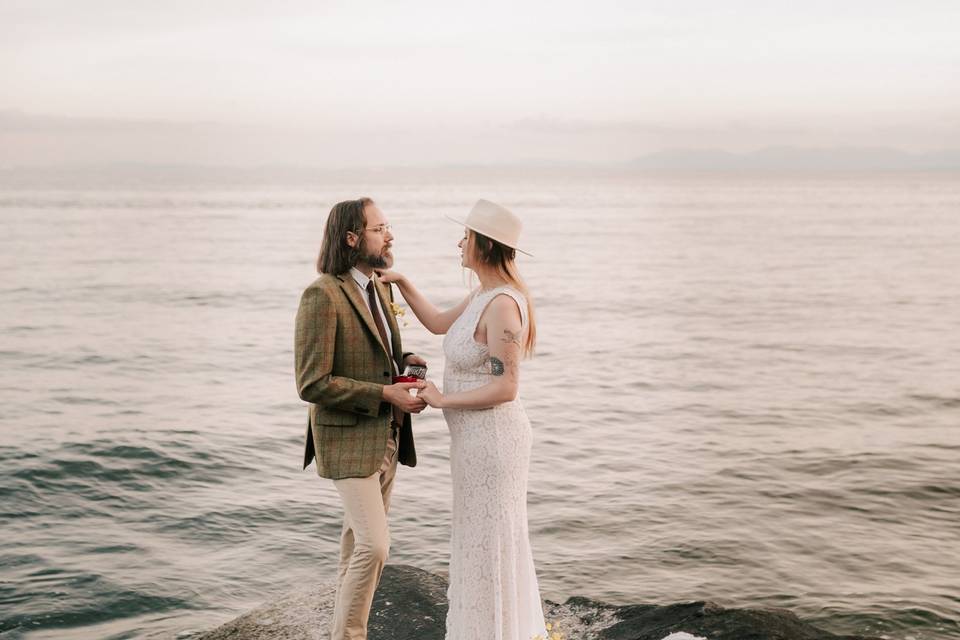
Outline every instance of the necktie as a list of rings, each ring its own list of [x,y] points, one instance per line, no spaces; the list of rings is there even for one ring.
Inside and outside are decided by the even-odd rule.
[[[387,351],[390,354],[391,370],[394,366],[393,351],[392,346],[388,341],[383,321],[379,312],[373,281],[371,279],[366,287],[371,314],[373,318],[382,342]],[[395,405],[391,404],[393,415],[393,421],[398,429],[403,423],[403,411]]]

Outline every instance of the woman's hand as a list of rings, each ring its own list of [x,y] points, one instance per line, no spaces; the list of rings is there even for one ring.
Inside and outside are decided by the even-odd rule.
[[[419,390],[417,397],[423,400],[430,406],[434,408],[442,408],[444,396],[443,395],[432,381],[426,381],[424,387]]]
[[[380,281],[386,284],[397,283],[405,279],[404,275],[395,271],[383,269],[375,269]]]

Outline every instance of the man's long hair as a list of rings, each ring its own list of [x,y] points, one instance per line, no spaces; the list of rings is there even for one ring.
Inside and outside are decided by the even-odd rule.
[[[347,272],[355,266],[363,252],[364,244],[363,232],[366,226],[365,207],[375,203],[372,199],[365,197],[359,199],[340,202],[333,206],[328,216],[317,264],[317,273],[337,275]],[[355,247],[351,247],[346,243],[348,231],[356,234],[360,239]]]
[[[523,294],[527,302],[528,331],[524,344],[520,346],[522,354],[528,357],[533,354],[536,341],[536,324],[533,304],[528,290],[518,271],[515,261],[516,250],[475,231],[469,230],[468,244],[472,250],[471,255],[474,259],[491,268],[503,279]]]

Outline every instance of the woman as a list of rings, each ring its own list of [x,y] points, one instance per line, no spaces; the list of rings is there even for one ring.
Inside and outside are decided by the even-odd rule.
[[[451,473],[453,484],[453,503],[446,640],[527,640],[546,633],[539,591],[528,536],[526,498],[531,442],[530,423],[517,396],[519,385],[519,361],[532,352],[536,334],[532,310],[514,261],[521,225],[520,220],[508,210],[487,200],[479,200],[463,223],[466,229],[460,242],[462,265],[477,274],[481,286],[453,308],[442,311],[433,306],[402,274],[383,272],[383,281],[394,282],[421,323],[434,334],[444,334],[445,373],[442,393],[431,381],[418,395],[431,406],[442,409],[451,434]]]

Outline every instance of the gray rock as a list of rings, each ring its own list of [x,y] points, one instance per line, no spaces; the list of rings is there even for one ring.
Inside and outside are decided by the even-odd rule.
[[[710,602],[696,602],[662,606],[652,605],[614,606],[574,596],[562,604],[545,602],[545,616],[563,636],[564,640],[661,640],[672,633],[683,632],[713,640],[880,640],[875,638],[834,635],[802,621],[789,611],[781,609],[728,609]],[[372,606],[369,627],[369,640],[444,640],[447,584],[443,577],[410,566],[389,564],[385,569]],[[211,631],[196,636],[197,640],[327,640],[334,596],[333,586],[318,586],[294,591],[243,615]]]
[[[372,606],[368,631],[368,640],[443,640],[447,607],[446,600],[447,583],[442,577],[406,565],[387,565],[385,569]],[[196,640],[328,640],[334,599],[334,589],[331,584],[292,591],[213,630],[196,636]]]
[[[755,609],[728,609],[711,602],[696,602],[662,606],[650,605],[630,605],[616,608],[617,623],[605,629],[597,636],[601,640],[660,640],[671,633],[684,632],[711,640],[881,640],[859,636],[837,636],[802,621],[789,610],[775,608]],[[595,606],[607,606],[595,602]]]

